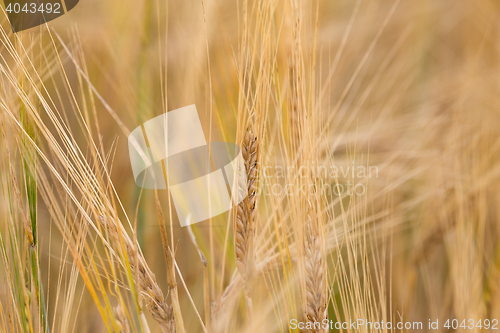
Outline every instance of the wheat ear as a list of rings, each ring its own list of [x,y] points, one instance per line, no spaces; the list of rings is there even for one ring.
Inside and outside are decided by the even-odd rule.
[[[242,154],[244,161],[246,177],[246,189],[248,194],[245,199],[238,204],[236,212],[235,225],[235,241],[236,263],[238,271],[242,276],[245,282],[245,295],[248,313],[250,317],[252,312],[251,287],[251,283],[253,272],[253,264],[254,258],[253,245],[255,229],[254,223],[255,219],[256,198],[257,176],[258,170],[257,166],[258,156],[258,141],[256,136],[254,135],[251,127],[249,127],[246,132],[242,145]]]
[[[307,215],[304,237],[304,256],[305,282],[304,302],[305,304],[305,316],[307,320],[315,329],[309,330],[309,332],[326,333],[327,331],[316,325],[322,324],[323,320],[327,319],[326,275],[325,275],[323,255],[321,247],[319,227],[312,209],[310,209]]]
[[[101,216],[101,222],[108,232],[109,235],[117,245],[123,244],[126,250],[131,270],[133,274],[135,282],[139,287],[141,300],[145,303],[146,307],[154,319],[158,322],[163,333],[172,333],[176,332],[172,306],[167,305],[165,298],[160,288],[157,283],[156,278],[142,255],[138,250],[128,235],[120,225],[120,230],[115,222],[109,223],[107,218]]]
[[[121,333],[130,333],[132,332],[127,317],[126,313],[122,305],[119,304],[119,305],[112,309],[115,317],[115,321],[120,332]]]

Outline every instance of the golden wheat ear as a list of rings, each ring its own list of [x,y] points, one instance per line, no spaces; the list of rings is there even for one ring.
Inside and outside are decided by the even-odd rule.
[[[321,323],[327,318],[327,294],[326,277],[324,264],[323,253],[321,246],[321,235],[317,221],[311,206],[306,217],[306,221],[304,231],[304,259],[305,280],[304,301],[305,307],[304,311],[307,322],[312,324]],[[321,328],[309,331],[311,332],[325,333],[329,331]]]
[[[250,316],[252,311],[251,288],[251,283],[253,272],[253,267],[254,255],[253,246],[255,230],[255,222],[257,183],[259,143],[257,138],[254,134],[252,128],[248,127],[242,143],[242,154],[244,161],[246,177],[246,189],[248,194],[246,198],[238,204],[236,211],[235,226],[235,243],[236,265],[238,270],[245,282],[245,295],[248,313]]]
[[[120,303],[119,305],[112,309],[115,317],[115,321],[118,329],[119,329],[120,333],[130,333],[132,332],[130,326],[126,313],[122,305]]]

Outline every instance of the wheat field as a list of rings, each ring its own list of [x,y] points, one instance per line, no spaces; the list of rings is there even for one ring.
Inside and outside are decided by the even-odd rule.
[[[3,6],[0,35],[0,332],[239,332],[490,332],[500,328],[500,4],[497,0],[262,0],[248,1],[83,0],[64,16],[40,26],[13,34]],[[157,115],[195,103],[207,141],[235,142],[241,149],[246,183],[239,185],[248,195],[231,210],[189,227],[181,227],[169,190],[144,189],[134,183],[127,140],[132,130]]]

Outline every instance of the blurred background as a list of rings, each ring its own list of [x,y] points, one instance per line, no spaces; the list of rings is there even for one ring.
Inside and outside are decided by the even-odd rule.
[[[433,0],[411,1],[362,0],[274,1],[226,1],[82,0],[72,11],[44,26],[12,34],[5,16],[2,20],[2,125],[13,156],[20,149],[18,133],[5,110],[18,98],[4,69],[11,65],[14,79],[21,76],[8,41],[19,51],[21,45],[42,45],[44,52],[33,51],[47,96],[53,96],[55,108],[85,157],[93,148],[83,127],[81,110],[96,105],[89,118],[95,142],[102,142],[113,191],[123,207],[118,213],[129,234],[133,233],[124,216],[137,223],[136,234],[138,243],[162,290],[169,293],[154,193],[136,186],[129,163],[127,132],[159,114],[195,103],[208,141],[241,142],[245,128],[252,123],[261,141],[261,166],[288,166],[295,150],[288,143],[293,135],[293,105],[289,102],[291,54],[299,48],[307,117],[318,125],[306,128],[315,139],[318,166],[376,166],[378,176],[363,180],[367,191],[361,196],[321,197],[328,209],[325,216],[329,290],[328,318],[335,321],[366,316],[426,322],[431,319],[500,319],[500,178],[500,2],[493,0]],[[39,198],[37,215],[41,280],[46,296],[49,322],[55,322],[53,332],[109,332],[74,264],[60,231],[55,226],[46,202]],[[180,302],[187,332],[203,332],[191,302],[197,305],[203,318],[203,266],[185,228],[181,228],[167,192],[158,192],[168,228],[172,233],[176,260],[192,301],[178,280]],[[232,279],[235,266],[231,221],[232,211],[192,226],[201,250],[207,257],[211,300],[216,302]],[[271,249],[277,237],[270,231],[275,223],[294,225],[302,218],[293,213],[293,200],[263,195],[259,197],[256,247]],[[260,276],[253,305],[257,308],[270,300],[278,304],[282,271]],[[277,306],[255,319],[270,332],[292,331],[285,325],[295,314]],[[10,210],[6,194],[0,204],[0,228],[5,242]],[[5,316],[10,289],[0,286],[0,298]],[[261,177],[262,190],[285,180]],[[55,134],[50,117],[42,111],[39,116]],[[0,266],[0,281],[7,279],[5,260]],[[1,170],[4,183],[10,178],[7,164]],[[236,319],[225,331],[238,332]],[[42,151],[51,150],[41,134]],[[351,177],[340,174],[337,182],[344,183]],[[57,317],[63,312],[67,322],[63,325]],[[234,311],[243,317],[240,303]],[[29,61],[29,46],[22,61]],[[349,261],[351,251],[359,262]],[[160,332],[152,321],[151,332]],[[55,289],[61,291],[61,300],[57,300]],[[265,257],[266,249],[256,255]]]

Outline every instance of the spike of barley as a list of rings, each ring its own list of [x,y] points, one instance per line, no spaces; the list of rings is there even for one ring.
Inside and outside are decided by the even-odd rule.
[[[259,147],[257,138],[254,134],[250,126],[245,135],[242,145],[242,154],[244,161],[246,177],[246,189],[248,194],[246,198],[238,204],[236,210],[235,227],[235,241],[236,263],[238,271],[242,276],[245,282],[245,294],[247,305],[247,309],[251,315],[252,302],[250,296],[253,265],[253,245],[255,229],[255,217],[257,177],[258,172],[257,168]]]
[[[128,320],[127,316],[123,307],[120,303],[119,305],[114,308],[113,309],[115,319],[117,326],[121,333],[131,333],[131,329]]]
[[[310,213],[308,213],[305,229],[304,242],[304,258],[305,280],[305,290],[304,294],[305,302],[305,316],[308,322],[313,324],[318,322],[322,323],[327,317],[326,277],[324,267],[323,257],[321,247],[319,230],[317,225]],[[317,330],[311,330],[308,332],[321,333],[328,332],[322,329]]]

